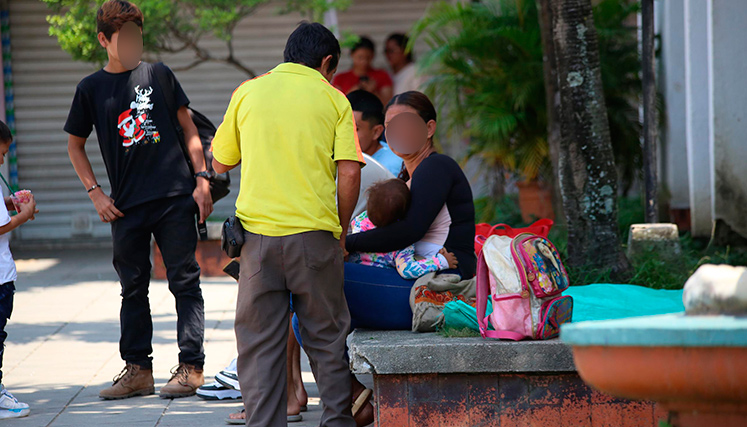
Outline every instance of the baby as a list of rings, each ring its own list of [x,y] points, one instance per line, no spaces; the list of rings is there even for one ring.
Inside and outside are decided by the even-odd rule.
[[[373,184],[367,191],[368,198],[367,205],[367,210],[354,219],[351,224],[351,232],[355,233],[367,231],[375,228],[389,225],[404,218],[409,208],[411,200],[410,191],[405,182],[399,179],[391,179]],[[415,252],[415,244],[404,249],[388,253],[351,253],[347,261],[359,264],[384,268],[394,267],[404,279],[416,279],[430,272],[457,268],[456,256],[442,248],[437,254],[430,256],[424,256]]]

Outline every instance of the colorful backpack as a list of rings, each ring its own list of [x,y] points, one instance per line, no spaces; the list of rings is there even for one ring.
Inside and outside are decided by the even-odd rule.
[[[481,334],[485,338],[493,338],[519,340],[526,338],[539,339],[549,339],[557,336],[563,323],[571,322],[573,303],[572,297],[560,295],[569,285],[568,276],[557,251],[550,241],[543,237],[529,233],[522,233],[513,238],[505,236],[491,236],[486,240],[478,260],[477,273],[477,316]],[[493,312],[486,316],[488,297],[492,302]],[[493,330],[488,330],[488,322],[492,325]]]

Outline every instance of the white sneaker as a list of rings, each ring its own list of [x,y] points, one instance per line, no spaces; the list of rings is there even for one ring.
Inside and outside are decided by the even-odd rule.
[[[226,387],[240,392],[240,387],[237,373],[224,370],[215,375],[215,380],[222,385]]]
[[[18,418],[28,416],[30,412],[29,406],[28,404],[19,402],[3,385],[0,391],[0,419],[11,418]]]
[[[236,373],[237,371],[237,358],[234,358],[227,367],[225,367],[223,371]]]
[[[204,385],[197,389],[196,394],[199,397],[205,400],[237,400],[242,399],[241,392],[225,387],[217,382],[212,382],[214,383]]]
[[[215,380],[223,386],[240,392],[240,387],[238,378],[237,367],[237,358],[234,358],[227,367],[215,375]]]

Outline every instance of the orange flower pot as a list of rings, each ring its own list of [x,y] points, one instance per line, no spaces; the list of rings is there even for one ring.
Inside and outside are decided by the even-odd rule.
[[[517,183],[519,191],[519,206],[522,216],[522,221],[526,223],[530,223],[543,218],[554,220],[554,212],[552,202],[552,194],[551,190],[542,185],[536,180],[526,181]]]

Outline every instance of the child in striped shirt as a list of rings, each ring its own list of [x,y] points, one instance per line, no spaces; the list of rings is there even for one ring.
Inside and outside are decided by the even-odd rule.
[[[368,198],[367,210],[354,219],[351,224],[352,233],[364,232],[379,227],[383,227],[402,219],[408,211],[411,199],[410,191],[405,182],[399,179],[390,179],[372,185],[367,191]],[[384,268],[396,268],[399,274],[405,279],[416,279],[430,272],[452,269],[457,267],[456,256],[443,248],[436,254],[418,254],[415,250],[415,245],[411,245],[404,249],[387,253],[351,253],[347,262]]]

